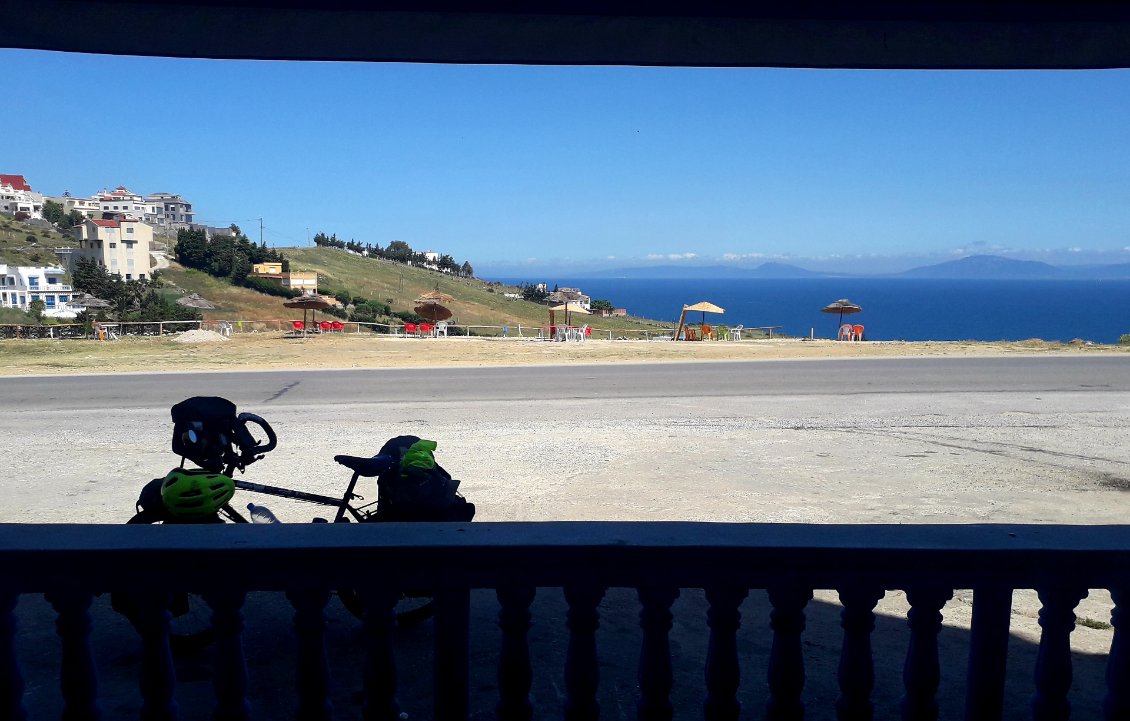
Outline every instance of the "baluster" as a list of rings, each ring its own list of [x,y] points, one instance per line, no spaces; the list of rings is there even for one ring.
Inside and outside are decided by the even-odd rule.
[[[241,635],[244,624],[241,610],[247,594],[242,591],[223,591],[205,594],[204,598],[213,611],[211,621],[215,636],[214,650],[215,654],[215,669],[213,682],[217,703],[214,718],[218,721],[245,721],[250,718],[250,704],[247,697],[248,677]]]
[[[1130,718],[1130,643],[1127,639],[1127,625],[1130,621],[1127,616],[1125,603],[1130,600],[1130,593],[1123,589],[1112,589],[1111,594],[1115,605],[1111,615],[1111,620],[1114,631],[1106,672],[1107,693],[1103,702],[1104,718],[1108,721],[1120,720]]]
[[[838,670],[838,678],[840,693],[836,701],[837,720],[868,721],[873,718],[874,708],[871,698],[875,680],[871,638],[875,625],[874,607],[884,595],[884,590],[865,587],[847,587],[838,591],[843,608],[841,615],[841,626],[844,632]]]
[[[325,644],[325,634],[326,622],[324,609],[330,598],[329,591],[288,591],[287,596],[295,610],[294,625],[297,639],[296,690],[298,697],[297,718],[301,721],[328,721],[332,716],[332,703],[329,697],[329,670]]]
[[[88,611],[93,597],[91,593],[75,592],[53,592],[45,595],[57,613],[56,628],[62,646],[60,679],[64,707],[62,718],[66,721],[94,720],[100,717],[97,701],[97,682],[93,655],[90,643],[91,619]]]
[[[640,698],[637,705],[637,717],[642,721],[670,721],[673,715],[673,708],[669,698],[673,683],[673,678],[668,635],[672,625],[671,605],[679,595],[679,589],[663,587],[645,587],[638,590],[641,603],[640,624],[643,631],[643,636],[639,666]]]
[[[805,681],[805,676],[801,635],[806,625],[804,609],[813,596],[812,590],[792,587],[770,588],[768,593],[773,609],[770,615],[773,638],[768,666],[768,681],[770,696],[767,705],[767,718],[773,721],[780,719],[804,719],[804,710],[801,695]]]
[[[375,588],[362,590],[361,595],[365,605],[364,630],[368,651],[364,677],[365,703],[362,716],[365,721],[397,721],[400,711],[396,695],[398,682],[394,650],[395,606],[400,596],[399,591]]]
[[[25,721],[27,716],[23,702],[24,684],[15,653],[15,639],[16,619],[14,611],[20,594],[7,591],[0,591],[0,718],[16,721]]]
[[[954,596],[951,589],[925,587],[908,590],[907,597],[911,607],[908,613],[908,624],[911,634],[903,675],[905,692],[901,702],[902,718],[907,721],[935,721],[939,715],[936,694],[941,678],[937,640],[943,617],[940,609]]]
[[[449,589],[436,592],[435,641],[435,676],[436,720],[441,721],[465,721],[469,716],[469,589]]]
[[[530,605],[535,597],[535,587],[498,588],[496,594],[500,604],[498,624],[502,632],[498,674],[500,698],[496,708],[499,719],[503,721],[530,721],[533,711],[529,696],[532,680],[532,673],[527,633],[531,625]]]
[[[999,720],[1003,712],[1003,699],[1008,650],[1012,597],[1012,590],[1008,588],[985,587],[974,590],[970,645],[967,676],[966,721],[988,721]]]
[[[170,614],[168,610],[172,595],[168,593],[139,594],[136,627],[141,636],[142,649],[141,654],[140,687],[143,702],[141,712],[141,721],[173,721],[177,718],[178,708],[174,696],[176,678],[169,640]]]
[[[706,698],[704,702],[704,717],[709,721],[736,721],[740,712],[740,704],[737,700],[736,694],[740,684],[740,668],[737,649],[737,632],[740,627],[741,615],[739,609],[742,602],[748,595],[748,589],[735,587],[709,587],[705,592],[709,605],[707,613],[707,623],[710,629],[705,670]]]
[[[1067,696],[1071,686],[1073,674],[1070,647],[1070,634],[1074,630],[1076,618],[1074,610],[1079,601],[1086,597],[1088,591],[1072,588],[1057,587],[1038,589],[1038,595],[1042,605],[1039,615],[1039,624],[1042,630],[1035,670],[1036,691],[1033,700],[1033,718],[1037,721],[1052,721],[1070,718],[1070,705]]]
[[[570,632],[565,663],[565,682],[566,696],[564,704],[564,716],[567,721],[580,721],[599,718],[599,705],[596,698],[599,681],[599,673],[595,634],[599,624],[599,614],[598,607],[605,593],[604,588],[584,586],[566,586],[563,592],[569,607],[566,622]]]

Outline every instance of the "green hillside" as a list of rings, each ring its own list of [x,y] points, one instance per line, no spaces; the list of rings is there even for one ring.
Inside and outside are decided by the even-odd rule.
[[[15,220],[12,216],[0,215],[0,262],[21,266],[41,266],[58,265],[59,262],[54,252],[55,247],[77,247],[77,242],[74,238],[64,235],[53,229],[45,229],[29,223]]]
[[[457,299],[450,306],[453,324],[492,326],[538,326],[548,324],[547,306],[518,299],[507,298],[502,294],[517,292],[517,288],[495,285],[476,279],[453,278],[449,275],[427,269],[407,266],[376,258],[365,258],[337,248],[280,248],[290,262],[292,271],[311,271],[319,273],[319,290],[325,293],[347,292],[351,297],[362,297],[388,304],[395,311],[412,311],[415,297],[437,288]],[[198,271],[184,268],[174,263],[160,274],[163,279],[185,292],[195,292],[219,306],[215,311],[205,311],[205,318],[283,319],[301,317],[301,313],[282,307],[283,299],[236,287]],[[657,323],[640,319],[586,317],[582,322],[573,317],[574,324],[587,322],[594,327],[616,331],[655,328]]]

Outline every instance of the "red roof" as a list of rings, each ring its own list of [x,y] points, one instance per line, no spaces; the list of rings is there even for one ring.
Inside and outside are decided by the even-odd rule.
[[[0,174],[0,185],[10,185],[16,190],[32,191],[33,190],[22,175],[14,175]]]
[[[119,227],[119,221],[115,220],[101,219],[92,219],[92,222],[101,227]]]

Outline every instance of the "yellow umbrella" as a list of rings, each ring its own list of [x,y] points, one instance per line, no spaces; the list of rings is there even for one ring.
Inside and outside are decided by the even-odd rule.
[[[724,309],[714,304],[707,301],[703,301],[690,305],[684,304],[679,319],[678,326],[673,337],[677,340],[685,325],[685,316],[688,311],[702,311],[702,322],[705,323],[705,313],[708,312],[720,314],[724,314]]]
[[[570,303],[567,299],[563,304],[556,306],[550,308],[550,324],[554,325],[554,312],[559,311],[565,311],[566,317],[566,325],[569,324],[569,313],[586,314],[592,314],[582,306],[578,304],[574,304],[572,308],[570,308]]]

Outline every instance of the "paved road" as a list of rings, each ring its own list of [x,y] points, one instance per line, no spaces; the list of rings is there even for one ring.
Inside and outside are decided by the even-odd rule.
[[[260,410],[273,404],[315,406],[352,403],[515,401],[537,402],[549,399],[640,399],[644,398],[880,395],[914,393],[1013,393],[1087,391],[1130,391],[1130,358],[1021,357],[984,359],[864,359],[841,361],[726,362],[722,363],[511,367],[159,374],[0,378],[7,413],[29,410],[105,410],[167,407],[189,395],[220,395]]]

